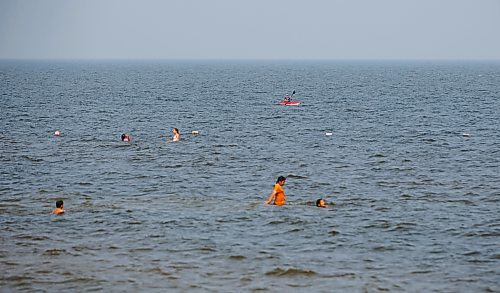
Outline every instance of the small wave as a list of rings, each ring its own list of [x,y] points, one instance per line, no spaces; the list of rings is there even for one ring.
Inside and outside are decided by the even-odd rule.
[[[412,195],[408,194],[403,194],[399,197],[404,200],[411,199],[412,197]]]
[[[387,212],[391,210],[391,208],[389,207],[377,207],[376,206],[375,211],[383,212]]]
[[[294,268],[285,269],[279,268],[275,269],[265,273],[266,276],[285,277],[293,277],[300,276],[311,277],[317,275],[317,273],[311,270],[305,270]]]
[[[270,222],[269,221],[268,225],[276,225],[285,223],[285,221],[275,220]]]
[[[477,205],[472,201],[464,199],[460,199],[462,200],[450,200],[447,202],[454,203],[468,205]]]
[[[389,230],[392,231],[408,231],[412,230],[412,228],[417,226],[417,224],[408,222],[407,223],[403,222],[398,224],[391,229]]]
[[[464,256],[467,256],[480,255],[481,253],[477,251],[471,251],[463,253]]]
[[[43,241],[49,239],[48,237],[44,236],[39,236],[25,235],[21,235],[14,238],[20,239],[24,239],[36,241]]]
[[[391,251],[396,250],[392,247],[386,246],[381,245],[383,246],[377,246],[372,249],[374,251],[379,251],[377,252],[386,251]]]
[[[330,275],[324,277],[333,278],[349,278],[353,279],[356,278],[356,274],[351,272],[344,272],[340,273],[337,273]]]
[[[476,259],[470,259],[472,260],[467,260],[468,263],[479,264],[486,263],[490,263],[494,261],[492,260]]]
[[[141,252],[152,251],[155,249],[148,247],[140,247],[131,249],[130,248],[130,252]]]
[[[329,231],[329,234],[333,236],[335,236],[339,234],[340,232],[336,230],[333,230]]]
[[[140,221],[130,221],[125,223],[129,224],[127,225],[140,225],[143,223]]]
[[[89,250],[92,251],[97,251],[101,249],[99,248],[97,248],[85,246],[74,246],[71,248],[75,251],[80,252]]]
[[[246,257],[241,255],[233,255],[229,256],[229,259],[232,260],[242,260],[246,259]]]
[[[466,237],[496,237],[500,236],[500,232],[492,232],[487,231],[483,232],[469,232],[462,234]]]
[[[293,174],[289,174],[286,176],[288,180],[288,178],[299,179],[308,179],[308,177],[306,176],[297,175]]]
[[[411,274],[426,274],[433,273],[433,271],[429,270],[422,270],[420,271],[412,271]]]
[[[66,253],[66,250],[62,249],[49,249],[45,251],[44,254],[45,255],[55,256],[60,255]]]
[[[150,273],[154,273],[159,274],[165,276],[171,276],[174,274],[165,271],[158,267],[157,267],[150,269],[145,271],[145,272]]]
[[[287,286],[294,288],[304,288],[309,287],[309,284],[287,284]]]
[[[79,182],[75,184],[77,184],[83,186],[89,186],[93,184],[89,182]]]
[[[199,250],[203,252],[216,252],[217,250],[215,248],[207,246],[202,246],[204,247],[200,247]]]
[[[80,283],[91,284],[95,285],[97,283],[102,283],[105,281],[99,280],[97,280],[93,278],[87,277],[75,277],[77,278],[73,278],[61,281],[61,283]]]
[[[218,148],[234,147],[238,147],[239,145],[234,143],[232,144],[218,144],[213,146],[213,147]]]
[[[35,279],[34,278],[29,276],[10,276],[12,277],[7,277],[3,280],[15,282],[19,283],[27,281],[31,281]]]
[[[363,227],[366,228],[376,228],[387,229],[391,226],[389,222],[385,220],[377,220]]]
[[[22,156],[21,157],[21,158],[26,159],[29,161],[34,162],[42,162],[45,160],[42,158],[33,157],[25,155],[24,155]]]

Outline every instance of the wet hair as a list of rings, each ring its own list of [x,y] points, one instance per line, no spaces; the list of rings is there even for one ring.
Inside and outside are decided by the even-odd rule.
[[[172,128],[174,129],[176,133],[180,133],[178,129],[176,128]]]
[[[281,181],[286,181],[286,178],[283,176],[279,176],[276,182],[277,183]]]
[[[321,198],[319,199],[317,199],[316,202],[316,207],[320,207],[321,201],[324,199]]]
[[[56,201],[56,208],[61,208],[63,205],[63,200],[60,200]]]
[[[125,133],[121,135],[121,140],[123,141],[127,136]]]

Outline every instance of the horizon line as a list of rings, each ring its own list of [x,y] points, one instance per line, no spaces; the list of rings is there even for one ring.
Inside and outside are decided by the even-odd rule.
[[[229,61],[251,61],[260,62],[265,61],[269,62],[278,61],[283,61],[287,62],[294,61],[302,62],[304,61],[333,62],[331,61],[338,62],[349,61],[353,62],[360,61],[380,61],[384,62],[391,61],[391,62],[398,61],[418,61],[427,62],[431,61],[454,62],[470,62],[474,61],[487,62],[499,62],[500,58],[147,58],[126,58],[100,57],[94,58],[82,57],[84,58],[76,57],[50,58],[36,57],[31,58],[4,57],[0,57],[0,61],[179,61],[183,62],[202,61],[222,61],[220,62]]]

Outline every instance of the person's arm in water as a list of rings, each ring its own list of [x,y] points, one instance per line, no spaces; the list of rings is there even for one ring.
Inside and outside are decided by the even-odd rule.
[[[274,199],[277,192],[275,191],[277,190],[273,190],[272,194],[269,196],[268,200],[265,201],[265,204],[270,204]]]

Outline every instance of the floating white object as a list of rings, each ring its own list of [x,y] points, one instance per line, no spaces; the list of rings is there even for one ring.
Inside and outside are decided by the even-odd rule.
[[[326,136],[332,136],[333,134],[334,133],[328,132],[326,132]]]
[[[199,131],[195,130],[193,130],[192,133],[194,135],[198,135],[199,133]]]
[[[472,136],[468,133],[463,133],[462,136],[465,137],[469,137]]]
[[[57,131],[54,132],[55,137],[56,136],[60,136],[61,134],[61,132],[57,130]]]

